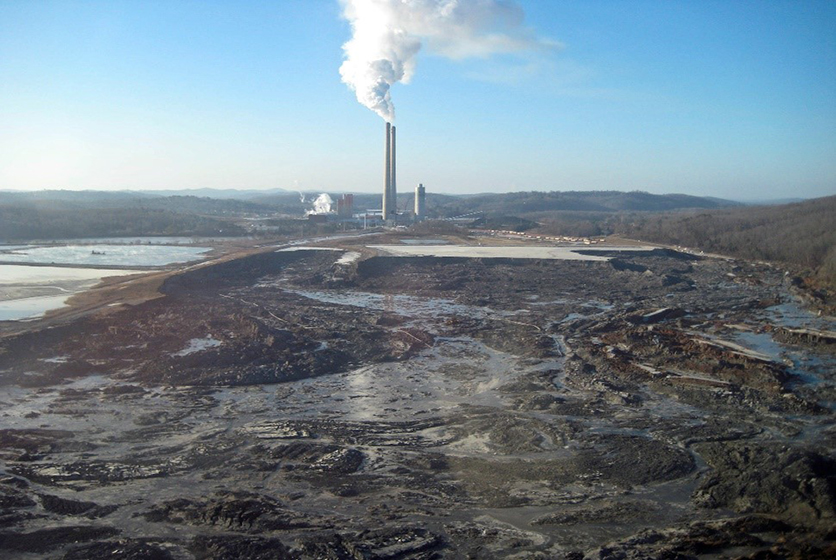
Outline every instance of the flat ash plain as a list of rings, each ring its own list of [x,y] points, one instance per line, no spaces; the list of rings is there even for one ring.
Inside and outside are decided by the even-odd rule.
[[[785,273],[768,265],[697,256],[665,249],[594,252],[608,261],[382,256],[366,248],[369,240],[343,240],[338,247],[358,254],[307,250],[261,252],[171,275],[159,287],[164,297],[0,337],[0,557],[21,559],[394,558],[832,558],[836,553],[836,362],[832,319],[817,317],[801,308]]]

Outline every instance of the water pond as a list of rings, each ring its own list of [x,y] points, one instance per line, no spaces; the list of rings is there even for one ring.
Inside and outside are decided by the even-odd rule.
[[[138,272],[131,270],[107,269],[109,270],[81,268],[20,265],[0,265],[0,321],[31,319],[42,316],[46,311],[62,307],[70,296],[83,291],[97,284],[103,277],[131,275]]]
[[[37,318],[41,316],[49,310],[59,308],[64,306],[65,302],[72,294],[61,294],[63,295],[35,297],[5,301],[0,301],[0,321],[12,321]]]
[[[160,266],[191,261],[203,258],[212,249],[208,247],[162,245],[129,245],[94,244],[90,245],[36,246],[19,247],[11,250],[0,250],[0,261],[33,264],[39,263],[48,264],[66,264],[88,266]]]

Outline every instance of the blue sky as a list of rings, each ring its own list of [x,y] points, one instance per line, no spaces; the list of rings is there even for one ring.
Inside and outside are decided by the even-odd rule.
[[[520,0],[526,23],[538,37],[561,43],[558,49],[453,61],[422,49],[411,84],[396,84],[391,92],[397,111],[399,188],[405,191],[421,181],[430,191],[460,193],[532,190],[641,190],[657,193],[677,192],[746,200],[836,195],[836,1],[802,1],[528,1]],[[214,1],[75,1],[0,0],[0,189],[84,189],[277,188],[340,192],[378,192],[382,182],[383,120],[357,102],[338,72],[351,31],[336,0]]]

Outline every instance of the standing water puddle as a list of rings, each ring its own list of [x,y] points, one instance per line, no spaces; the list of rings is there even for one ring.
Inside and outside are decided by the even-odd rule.
[[[488,319],[498,316],[512,316],[519,312],[500,311],[489,308],[457,304],[450,300],[435,298],[424,298],[402,295],[385,295],[363,292],[331,292],[298,290],[285,288],[284,291],[298,295],[324,303],[397,313],[410,316],[417,316],[433,318],[453,315],[466,316],[478,319]]]

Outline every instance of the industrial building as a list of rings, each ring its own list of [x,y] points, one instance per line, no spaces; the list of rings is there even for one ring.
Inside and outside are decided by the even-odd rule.
[[[338,199],[337,204],[337,215],[341,218],[351,218],[353,215],[354,202],[354,198],[353,194],[343,194],[341,198]]]

